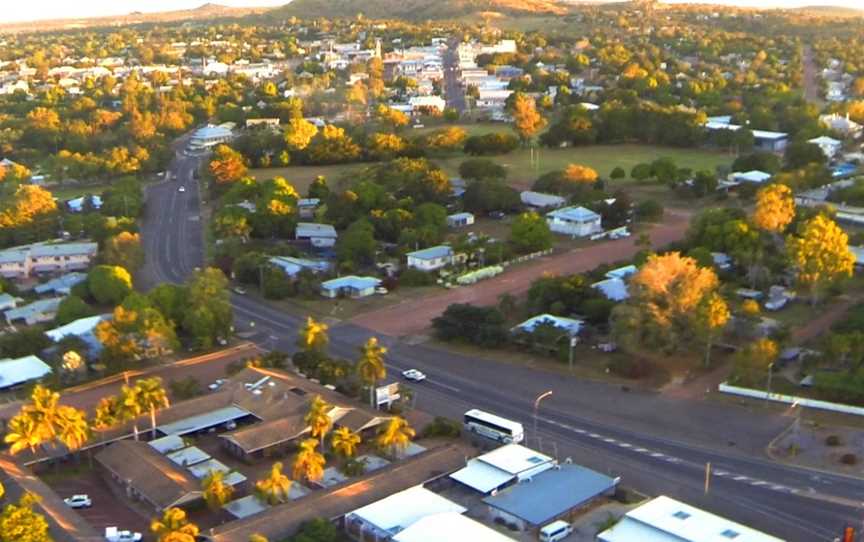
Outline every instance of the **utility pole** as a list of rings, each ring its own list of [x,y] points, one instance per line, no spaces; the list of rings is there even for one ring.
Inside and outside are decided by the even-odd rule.
[[[578,342],[578,339],[575,337],[570,337],[569,342],[569,355],[568,357],[569,371],[572,376],[573,371],[574,353],[574,348]]]
[[[710,487],[711,471],[711,463],[707,461],[705,469],[705,480],[704,493],[707,495],[709,492]]]

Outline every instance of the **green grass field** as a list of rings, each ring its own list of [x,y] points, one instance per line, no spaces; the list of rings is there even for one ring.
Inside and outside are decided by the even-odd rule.
[[[108,187],[107,185],[84,185],[80,186],[48,187],[54,197],[63,200],[72,199],[83,195],[100,194],[105,191]]]
[[[697,170],[704,169],[713,171],[716,166],[731,164],[732,156],[726,153],[701,149],[690,149],[645,145],[628,144],[624,145],[594,145],[590,146],[552,149],[544,148],[539,149],[539,164],[531,162],[531,149],[518,149],[510,154],[488,157],[508,169],[508,182],[516,188],[528,188],[538,176],[551,171],[565,169],[570,162],[587,165],[597,170],[600,175],[607,178],[614,168],[620,166],[628,173],[634,165],[665,157],[673,159],[679,167]],[[326,166],[291,166],[279,168],[254,169],[249,172],[258,179],[265,179],[280,175],[290,181],[301,194],[305,194],[308,187],[317,175],[324,175],[332,186],[338,186],[338,181],[344,180],[350,183],[352,176],[373,165],[369,163],[357,163]],[[451,156],[431,159],[451,175],[456,177],[460,164],[469,157],[460,152]],[[507,126],[502,124],[479,123],[459,125],[472,135],[496,131],[508,131]],[[425,133],[438,127],[429,127],[412,131],[412,133]]]

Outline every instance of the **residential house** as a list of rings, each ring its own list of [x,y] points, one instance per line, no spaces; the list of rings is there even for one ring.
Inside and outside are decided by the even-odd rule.
[[[830,130],[845,137],[855,138],[856,139],[861,136],[864,127],[860,124],[850,119],[848,113],[844,116],[836,113],[822,115],[818,118],[821,125]]]
[[[510,89],[492,89],[480,88],[478,91],[478,96],[475,101],[476,107],[480,109],[495,110],[503,110],[505,105],[506,101],[514,91]]]
[[[739,184],[743,183],[758,184],[766,184],[771,178],[773,174],[757,170],[753,170],[745,172],[735,172],[730,174],[729,179],[734,183]]]
[[[577,336],[584,325],[584,321],[580,320],[557,316],[549,314],[542,314],[533,317],[515,326],[511,329],[511,333],[520,332],[533,333],[538,326],[546,325],[550,325],[572,336]]]
[[[280,125],[280,118],[251,118],[245,120],[245,126],[247,129],[258,128],[267,128],[269,129],[278,130]]]
[[[754,146],[756,149],[770,152],[783,152],[788,144],[788,134],[783,132],[778,132],[762,130],[752,130],[754,141]]]
[[[555,467],[556,463],[553,458],[518,444],[507,444],[480,456],[468,460],[466,465],[459,470],[450,474],[449,478],[484,495],[492,494],[504,488],[518,483],[522,480],[528,480],[540,473]]]
[[[96,336],[96,328],[102,321],[112,319],[112,314],[102,314],[78,319],[53,329],[44,332],[52,341],[56,343],[68,337],[76,337],[82,341],[87,345],[90,355],[96,356],[102,351],[102,344]],[[78,353],[85,354],[83,351]]]
[[[602,219],[599,214],[583,207],[566,207],[546,213],[546,219],[551,231],[557,233],[568,235],[575,237],[580,236],[588,236],[602,231]]]
[[[315,260],[303,258],[276,256],[269,259],[269,263],[281,269],[288,277],[295,278],[302,270],[307,270],[315,274],[319,274],[326,273],[330,270],[331,266],[330,262],[323,260]]]
[[[295,236],[297,240],[308,242],[312,247],[319,248],[331,248],[335,245],[338,235],[334,227],[329,224],[311,223],[301,222],[296,225]]]
[[[814,144],[818,146],[829,161],[833,159],[842,148],[843,142],[826,136],[820,136],[820,137],[809,139],[808,143]]]
[[[625,514],[622,519],[613,526],[597,535],[598,542],[627,542],[649,540],[653,542],[702,542],[710,540],[723,540],[747,542],[782,542],[780,539],[665,496],[659,496]]]
[[[52,321],[56,316],[59,305],[64,298],[59,297],[38,300],[23,306],[8,310],[4,314],[8,324],[13,325],[18,322],[28,325]]]
[[[846,100],[846,85],[840,81],[828,81],[826,87],[826,101],[841,102]]]
[[[627,284],[627,280],[638,271],[636,265],[629,265],[610,270],[605,275],[606,278],[591,285],[594,288],[600,291],[607,299],[617,302],[623,301],[629,298],[629,293]]]
[[[566,204],[566,199],[560,196],[532,191],[524,191],[520,193],[520,198],[523,204],[534,209],[554,209],[562,207]]]
[[[407,253],[407,267],[417,269],[423,271],[433,271],[451,265],[454,260],[454,254],[453,250],[450,246],[440,245],[424,249]]]
[[[455,228],[464,227],[475,223],[475,217],[472,213],[468,212],[463,212],[452,214],[447,216],[447,226],[451,228]]]
[[[360,298],[369,296],[375,293],[376,288],[380,286],[382,281],[374,277],[349,275],[326,281],[321,283],[321,294],[326,297],[331,298],[343,297]]]
[[[435,110],[439,112],[443,112],[446,106],[446,101],[441,96],[433,95],[428,96],[416,96],[409,98],[409,104],[413,111],[428,110]]]
[[[373,540],[384,542],[392,540],[392,536],[403,531],[425,517],[446,513],[462,514],[468,510],[464,507],[455,503],[421,486],[414,486],[357,509],[345,515],[344,522],[347,533],[357,541]]]
[[[32,355],[14,359],[8,358],[4,359],[0,359],[0,390],[5,390],[32,381],[37,381],[52,373],[51,367],[35,355]]]
[[[613,478],[581,466],[569,463],[564,463],[525,478],[523,482],[515,484],[484,498],[483,502],[487,504],[489,513],[495,519],[500,519],[522,531],[537,529],[555,520],[568,518],[589,507],[605,497],[611,497],[616,491],[620,478]]]
[[[732,268],[733,264],[733,260],[728,254],[720,252],[712,252],[711,255],[714,266],[718,269],[724,271]]]
[[[39,243],[11,248],[0,251],[0,276],[13,279],[23,279],[35,274],[54,273],[87,269],[98,251],[98,243],[84,242],[66,243],[53,242],[49,243]]]
[[[87,209],[88,204],[94,210],[101,209],[103,202],[101,196],[97,195],[91,195],[87,196],[82,196],[68,200],[65,204],[71,213],[80,213]]]
[[[37,294],[43,295],[49,293],[63,295],[69,295],[73,287],[87,280],[87,274],[78,272],[71,272],[51,279],[44,283],[36,285],[33,289]]]

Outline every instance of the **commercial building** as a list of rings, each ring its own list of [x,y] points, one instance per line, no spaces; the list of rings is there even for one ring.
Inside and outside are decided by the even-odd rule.
[[[783,542],[777,538],[665,496],[660,496],[630,511],[616,525],[596,535],[598,542],[625,542],[640,541],[663,542],[695,542],[716,541],[745,542]]]
[[[473,542],[512,542],[512,539],[462,514],[454,512],[446,512],[427,516],[418,520],[410,526],[391,537],[394,542],[435,542],[463,540]]]
[[[602,231],[602,217],[597,213],[583,207],[567,207],[552,211],[546,214],[546,219],[551,231],[562,234],[578,237],[589,236]]]
[[[414,486],[357,509],[347,514],[344,519],[345,529],[354,539],[363,541],[370,540],[385,542],[391,540],[393,536],[405,530],[424,517],[446,513],[463,514],[467,509],[421,486]]]
[[[486,495],[494,493],[508,486],[536,475],[555,466],[555,461],[551,457],[517,444],[509,444],[500,447],[490,452],[469,460],[465,466],[448,477],[478,492]]]

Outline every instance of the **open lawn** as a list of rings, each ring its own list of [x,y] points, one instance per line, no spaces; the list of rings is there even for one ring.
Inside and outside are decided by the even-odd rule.
[[[508,154],[488,158],[508,168],[508,180],[514,188],[527,189],[539,175],[556,170],[564,170],[570,162],[587,165],[597,170],[600,175],[607,178],[614,168],[620,166],[628,173],[635,164],[650,162],[664,156],[673,159],[678,166],[697,170],[704,169],[713,171],[716,166],[731,164],[732,156],[726,153],[701,149],[688,149],[645,145],[628,144],[624,145],[598,145],[557,149],[541,148],[539,164],[532,164],[530,149],[520,149]],[[350,182],[351,176],[376,163],[354,163],[324,166],[293,166],[250,170],[250,174],[259,179],[266,179],[281,175],[292,183],[301,194],[305,194],[309,185],[319,175],[324,175],[332,186],[338,186],[338,181],[344,179]],[[459,165],[469,157],[461,152],[447,157],[431,159],[452,176],[457,176]],[[458,124],[472,135],[496,131],[510,131],[506,125],[489,123]],[[425,133],[440,126],[418,129],[411,133]],[[627,183],[630,179],[623,179],[614,184]]]

